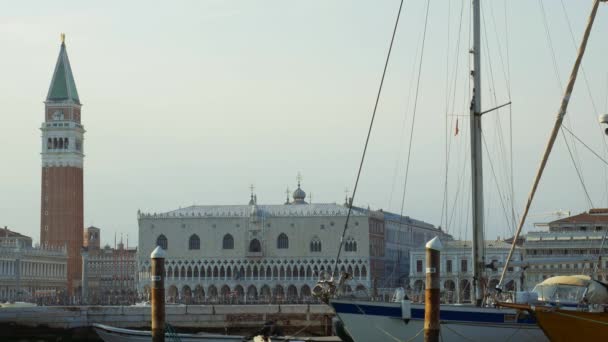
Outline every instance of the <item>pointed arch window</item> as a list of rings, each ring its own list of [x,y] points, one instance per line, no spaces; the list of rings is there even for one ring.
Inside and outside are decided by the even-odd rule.
[[[200,248],[200,238],[195,234],[194,234],[190,236],[189,241],[189,250],[199,250]]]
[[[289,240],[286,234],[282,233],[281,233],[277,239],[277,248],[280,249],[285,249],[289,248]]]
[[[310,245],[310,252],[321,252],[322,250],[322,246],[321,241],[318,237],[315,237],[311,240]]]
[[[249,252],[255,252],[253,253],[261,252],[261,244],[259,240],[257,239],[252,239],[249,245]]]
[[[344,250],[347,252],[356,252],[357,250],[357,243],[352,237],[348,237],[350,238],[347,238],[345,243]]]
[[[167,238],[163,235],[162,234],[157,238],[156,245],[161,247],[162,249],[167,250],[168,246],[168,242]]]
[[[225,234],[223,238],[222,248],[225,249],[234,249],[234,240],[231,234]]]

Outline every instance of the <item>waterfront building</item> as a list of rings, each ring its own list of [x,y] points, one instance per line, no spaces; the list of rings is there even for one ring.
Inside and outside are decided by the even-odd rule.
[[[0,228],[0,301],[14,301],[19,300],[36,301],[48,303],[55,303],[66,300],[67,259],[68,259],[66,247],[32,246],[32,238],[5,228]]]
[[[68,254],[67,269],[67,289],[71,296],[80,285],[81,273],[81,260],[80,251],[83,240],[83,161],[84,155],[83,142],[85,130],[81,123],[81,104],[68,57],[64,37],[62,43],[45,103],[45,114],[41,129],[42,142],[41,146],[42,166],[40,244],[45,248],[61,248],[65,246]]]
[[[372,291],[374,297],[380,295],[391,296],[396,287],[405,286],[409,283],[410,255],[410,249],[423,247],[426,242],[437,236],[443,240],[452,240],[451,236],[433,225],[420,220],[382,210],[373,210],[354,207],[352,208],[367,215],[369,219],[370,241],[369,239]]]
[[[548,231],[534,231],[527,233],[523,247],[526,260],[532,263],[526,270],[526,289],[531,289],[538,283],[549,277],[560,275],[585,274],[592,275],[595,279],[608,281],[608,241],[605,241],[608,233],[608,208],[597,208],[576,215],[553,221],[548,224]],[[578,258],[591,260],[587,262],[573,261],[558,261],[559,259],[568,260]],[[533,264],[534,260],[549,260],[541,264]]]
[[[433,238],[438,237],[443,241],[447,241],[452,240],[452,236],[429,223],[406,216],[388,212],[383,212],[386,235],[385,242],[385,249],[386,253],[385,262],[385,282],[382,287],[394,288],[409,285],[410,265],[410,252],[411,250],[420,248]]]
[[[85,239],[82,252],[83,268],[83,301],[89,304],[133,304],[137,298],[136,288],[137,284],[137,248],[133,247],[125,246],[122,240],[113,248],[107,245],[100,249],[100,229],[96,227],[87,227],[84,233]]]
[[[472,256],[472,241],[456,240],[442,241],[443,246],[440,257],[440,288],[443,300],[448,303],[462,303],[471,301],[473,277]],[[426,256],[425,246],[410,250],[410,275],[409,292],[414,300],[421,301],[424,297],[426,273]],[[486,268],[486,274],[489,282],[488,289],[493,290],[498,283],[502,271],[502,267],[507,259],[511,244],[498,240],[496,241],[485,241],[486,263],[496,265],[495,269]],[[516,289],[518,282],[520,289],[522,280],[520,267],[510,267],[507,273],[505,281],[505,288],[510,291]],[[521,260],[521,251],[518,247],[514,252],[512,260]]]
[[[257,197],[252,194],[249,203],[244,205],[194,206],[163,213],[138,213],[139,231],[139,249],[138,266],[140,272],[138,290],[149,294],[150,261],[148,257],[157,244],[167,251],[165,287],[169,301],[187,301],[224,300],[228,297],[244,300],[307,300],[320,275],[331,270],[334,264],[349,207],[333,203],[306,203],[306,194],[298,183],[298,187],[293,193],[293,199],[278,205],[258,205]],[[370,232],[370,217],[362,211],[353,210],[341,255],[338,269],[352,274],[351,291],[368,289],[371,285]]]
[[[167,250],[165,290],[169,301],[197,302],[227,300],[301,301],[311,299],[311,291],[322,275],[328,275],[334,266],[349,206],[348,201],[342,205],[334,203],[306,203],[306,194],[298,182],[298,187],[284,204],[273,205],[259,204],[253,192],[247,205],[192,206],[163,213],[138,213],[139,231],[139,254],[138,259],[139,279],[138,292],[149,294],[150,253],[158,245]],[[390,242],[391,249],[415,246],[414,239],[422,245],[433,236],[445,234],[431,225],[420,221],[385,212],[353,207],[337,270],[351,274],[353,278],[348,284],[346,291],[365,291],[372,295],[378,286],[387,286],[387,277],[404,279],[400,268],[387,273],[386,268],[394,261],[386,259],[387,232],[399,231],[406,233],[403,241]],[[391,223],[391,231],[384,228],[388,218]]]
[[[100,249],[101,230],[96,227],[87,227],[84,232],[85,239],[82,250],[83,270],[83,301],[89,304],[122,304],[133,303],[137,296],[137,248],[133,247],[125,246],[121,236],[121,241],[115,246],[106,245]]]

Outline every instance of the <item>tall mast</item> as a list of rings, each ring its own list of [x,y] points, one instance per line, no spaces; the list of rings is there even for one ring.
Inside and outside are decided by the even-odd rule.
[[[473,264],[473,284],[475,291],[475,302],[477,306],[481,306],[483,295],[482,279],[485,261],[484,228],[483,178],[482,165],[481,96],[481,65],[480,56],[481,52],[480,25],[480,0],[473,0],[473,47],[471,52],[473,55],[473,69],[471,72],[474,81],[472,101],[470,109],[471,163],[472,191],[472,212],[473,234],[472,244]]]
[[[510,250],[498,284],[497,289],[502,289],[503,282],[519,237],[525,222],[529,210],[549,157],[560,129],[568,107],[577,76],[587,44],[600,2],[605,2],[608,0],[594,0],[585,30],[578,51],[576,59],[574,64],[564,93],[561,102],[553,128],[539,166],[537,173],[535,177],[523,212],[519,222],[517,230],[513,238],[512,246]]]

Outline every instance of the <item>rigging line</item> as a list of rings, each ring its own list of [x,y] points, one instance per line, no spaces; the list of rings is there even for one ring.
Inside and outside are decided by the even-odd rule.
[[[396,157],[394,170],[392,180],[392,182],[389,199],[389,208],[392,207],[395,184],[397,180],[399,164],[400,164],[400,157],[402,153],[403,149],[403,141],[405,138],[406,125],[407,121],[407,117],[406,114],[403,118],[401,128],[401,134],[399,140],[399,152]],[[409,107],[414,82],[412,80],[409,85],[406,102],[405,103],[405,108]],[[410,74],[414,74],[416,70],[416,58],[414,58],[412,62]],[[421,35],[418,39],[418,42],[414,56],[418,56],[419,48],[421,39]]]
[[[599,115],[600,114],[598,110],[593,96],[591,90],[589,83],[584,67],[583,63],[581,63],[581,70],[585,83],[586,89],[594,111],[595,115]],[[561,0],[561,6],[568,25],[569,30],[572,44],[576,52],[576,39],[575,39],[571,23],[563,0]],[[608,144],[606,141],[603,130],[600,123],[594,119],[599,129],[600,139],[602,140],[605,154],[608,156]],[[605,185],[605,193],[608,197],[608,177],[605,177],[604,181]],[[606,175],[607,170],[604,168],[604,172]]]
[[[552,59],[554,72],[556,76],[557,80],[558,87],[560,92],[563,92],[561,77],[558,66],[555,54],[551,37],[549,32],[549,28],[547,20],[546,13],[542,0],[538,0],[541,10],[545,32],[545,36],[548,48],[550,49]]]
[[[450,216],[449,225],[454,225],[450,222],[459,222],[458,235],[462,237],[462,228],[463,212],[460,210],[456,216],[457,203],[461,206],[470,203],[470,198],[468,195],[464,197],[463,201],[458,201],[465,180],[466,166],[471,164],[469,162],[470,154],[466,153],[462,165],[462,169],[460,173],[460,181],[458,179],[456,193],[454,196],[454,203],[452,207],[452,213]],[[469,68],[467,68],[467,76],[463,78],[463,86],[459,89],[465,89],[467,90],[462,92],[462,103],[459,105],[463,108],[463,112],[469,112],[469,100],[471,96],[471,79],[468,75]],[[472,20],[470,20],[470,15],[472,11],[472,1],[463,1],[463,5],[461,8],[461,18],[459,32],[461,32],[462,20],[465,4],[468,3],[467,14],[469,19],[465,20],[470,24],[467,27],[466,37],[468,38],[467,46],[471,46],[471,32]],[[454,109],[456,105],[456,92],[457,72],[458,68],[455,68],[454,73],[454,87],[452,109]],[[468,134],[466,127],[468,125],[463,125],[463,133],[461,141],[465,141],[468,139],[464,134]],[[461,148],[460,154],[462,156],[467,146],[464,142],[456,146]],[[458,62],[459,56],[458,52],[461,44],[459,43],[457,46],[456,56]],[[456,166],[459,170],[460,167],[456,161]],[[459,41],[462,34],[459,33],[458,37]],[[470,56],[468,62],[470,65]]]
[[[495,18],[493,7],[493,3],[491,3],[489,11],[490,11],[490,17],[491,17],[494,30],[494,35],[495,35],[498,47],[498,53],[501,64],[503,76],[505,79],[506,86],[508,93],[509,101],[510,99],[510,80],[506,72],[505,65],[502,53],[502,46],[500,43],[500,39],[498,34],[497,23],[496,19]],[[485,18],[484,21],[485,23]],[[486,34],[487,36],[487,31]]]
[[[514,180],[513,143],[513,131],[512,108],[514,106],[509,106],[509,142],[510,146],[509,150],[510,156],[510,175],[511,197],[511,204],[512,218],[515,223],[518,219],[516,214],[515,203]],[[510,57],[510,53],[509,46],[510,48],[509,30],[508,11],[507,6],[508,0],[503,0],[503,12],[505,28],[505,49],[507,72],[509,83],[508,91],[509,101],[511,101],[511,86]]]
[[[565,130],[570,134],[586,148],[599,159],[605,164],[608,165],[608,161],[607,161],[603,158],[589,146],[585,143],[577,136],[570,130],[567,127],[563,126],[562,125],[562,129]]]
[[[542,15],[547,45],[550,50],[553,63],[554,72],[556,76],[558,87],[561,93],[563,93],[563,88],[560,74],[556,56],[550,32],[550,30],[546,12],[543,2],[543,0],[538,0],[540,7]],[[572,141],[573,149],[574,153],[573,154],[575,158],[577,163],[580,164],[580,158],[578,152],[574,143]],[[566,119],[567,124],[571,126],[571,121],[569,115]]]
[[[502,133],[502,123],[499,114],[494,117],[497,123],[495,128],[498,136],[498,151],[502,158],[502,163],[498,166],[502,167],[499,169],[503,174],[504,179],[508,179],[508,166],[506,162],[507,158],[506,157],[507,153],[504,147],[504,137]],[[481,7],[483,15],[482,17],[484,29],[485,49],[489,60],[488,64],[489,76],[493,91],[492,92],[492,97],[494,101],[494,107],[497,103],[497,97],[495,89],[495,82],[490,52],[486,21],[485,20],[486,14],[485,16],[484,6]],[[510,226],[512,232],[514,232],[514,227],[516,223],[511,221],[509,216],[505,215],[507,225]],[[503,202],[502,193],[498,186],[500,200],[504,210],[506,210]],[[495,172],[494,175],[495,181],[498,185],[498,179]],[[505,105],[496,107],[496,109],[500,108]],[[490,155],[489,150],[487,155]],[[485,136],[484,138],[484,144],[485,142]],[[488,213],[490,209],[488,208]],[[499,48],[500,50],[500,43]]]
[[[490,90],[494,103],[495,108],[491,110],[497,110],[505,105],[497,106],[496,84],[493,71],[493,65],[491,56],[490,51],[489,44],[486,21],[485,20],[485,7],[483,6],[481,7],[483,16],[482,17],[484,30],[485,48],[488,58],[488,62],[487,64],[489,72],[489,76],[491,85]],[[507,166],[505,161],[506,159],[506,152],[504,148],[504,138],[502,132],[502,123],[499,115],[495,115],[495,119],[497,123],[497,127],[495,127],[499,141],[499,151],[503,156],[502,171],[504,175],[508,175]],[[500,45],[498,42],[499,48],[499,56],[500,54]],[[480,113],[482,114],[487,113],[487,111]],[[502,62],[502,56],[501,59]]]
[[[598,110],[591,92],[591,90],[586,74],[583,63],[582,65],[581,63],[581,71],[586,85],[586,89],[588,93],[594,112],[599,114]],[[576,51],[576,39],[575,39],[571,23],[564,4],[563,0],[560,0],[563,11],[565,17],[568,24],[570,34],[572,43],[575,51]]]
[[[484,144],[483,144],[485,148],[488,159],[493,177],[495,182],[498,194],[505,218],[506,222],[509,223],[509,216],[506,209],[503,199],[502,195],[501,197],[502,192],[500,188],[496,175],[491,157],[485,138],[485,135],[482,131],[482,137]],[[514,233],[514,230],[512,228],[511,233]]]
[[[559,130],[562,124],[564,116],[566,115],[569,102],[575,83],[579,67],[584,54],[593,23],[597,12],[600,0],[595,0],[583,35],[576,59],[571,72],[568,83],[560,104],[557,115],[547,146],[544,151],[527,200],[519,222],[518,227],[506,260],[506,264],[503,268],[497,288],[499,290],[503,281],[515,248],[515,243],[520,235],[539,183],[551,152]]]
[[[450,40],[451,6],[451,2],[448,2],[448,11],[446,45],[446,59],[445,92],[445,115],[444,120],[445,148],[445,174],[443,194],[443,198],[441,210],[440,220],[440,224],[443,224],[444,215],[446,203],[447,189],[448,161],[448,143],[450,132],[448,128],[448,124],[449,88],[449,62]],[[447,227],[444,226],[447,233]]]
[[[578,177],[585,194],[587,201],[590,206],[590,208],[594,208],[594,207],[585,184],[580,170],[579,169],[575,161],[565,135],[562,129],[562,136],[563,138],[574,166]]]
[[[455,47],[455,65],[453,73],[453,91],[450,108],[447,109],[453,111],[455,107],[456,97],[456,89],[458,68],[460,60],[459,55],[462,33],[462,27],[464,7],[464,0],[461,3],[457,41]],[[444,184],[444,202],[442,206],[445,207],[445,228],[447,233],[449,223],[448,219],[449,213],[449,209],[448,205],[449,201],[448,184],[449,165],[451,158],[452,139],[447,141],[446,154],[446,166]],[[453,125],[454,120],[452,116],[449,125],[450,129],[446,129],[446,137],[450,135],[450,130]],[[442,219],[443,217],[443,209],[442,210]],[[448,115],[449,111],[445,113]]]
[[[403,226],[403,214],[405,203],[405,198],[408,181],[409,169],[411,158],[411,154],[416,115],[417,111],[418,99],[420,82],[422,71],[423,60],[425,48],[426,36],[428,20],[430,5],[430,0],[428,0],[427,3],[424,27],[423,31],[422,40],[417,80],[415,93],[414,100],[414,105],[412,115],[412,123],[410,133],[410,137],[409,141],[405,175],[401,204],[399,222],[399,227]],[[393,272],[396,270],[393,268]]]
[[[452,206],[452,209],[448,224],[452,224],[457,207],[457,205],[460,193],[461,193],[461,189],[464,188],[463,184],[464,182],[467,162],[469,161],[469,156],[468,154],[465,158],[464,162],[462,164],[462,171],[461,169],[459,180],[458,179],[454,198],[454,202]],[[465,125],[466,126],[462,128],[464,129],[467,126]]]
[[[398,11],[386,59],[384,65],[383,71],[378,90],[369,127],[363,150],[359,167],[353,191],[351,203],[348,206],[348,210],[346,219],[339,246],[332,273],[332,277],[334,276],[337,270],[340,255],[342,250],[344,238],[348,228],[348,224],[352,211],[354,201],[362,169],[374,122],[386,73],[388,66],[393,45],[401,13],[403,6],[404,0],[401,0]]]
[[[423,60],[427,29],[430,5],[431,0],[428,0],[427,3],[423,33],[422,44],[418,72],[416,88],[414,100],[414,105],[412,115],[412,123],[410,132],[410,136],[408,150],[404,183],[401,206],[400,217],[401,222],[403,218],[403,213],[405,202],[405,197],[408,180],[411,158],[411,154],[414,131],[416,115],[417,111],[418,100],[420,81],[422,72]]]

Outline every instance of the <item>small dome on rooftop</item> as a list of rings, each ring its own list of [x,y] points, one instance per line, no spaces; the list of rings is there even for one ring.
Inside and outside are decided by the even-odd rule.
[[[305,191],[302,190],[300,186],[300,183],[298,183],[298,185],[297,189],[293,192],[293,196],[294,204],[306,204],[305,200],[306,196],[306,195]]]

